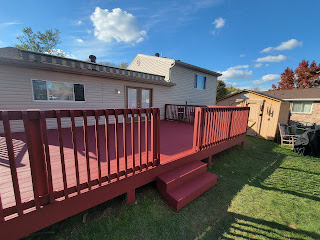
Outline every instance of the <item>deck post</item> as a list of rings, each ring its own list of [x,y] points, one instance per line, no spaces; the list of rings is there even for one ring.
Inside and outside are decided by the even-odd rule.
[[[136,201],[135,198],[135,188],[131,189],[127,192],[127,203],[128,205],[134,203]]]
[[[199,147],[200,132],[201,114],[201,109],[200,107],[196,107],[195,110],[194,126],[193,139],[193,149],[195,152],[199,151],[200,145]]]
[[[154,166],[155,160],[159,160],[157,158],[157,125],[157,118],[156,113],[157,115],[157,110],[154,108],[152,108],[151,123],[151,144],[152,162]]]
[[[31,159],[33,167],[31,169],[31,173],[35,177],[38,190],[38,195],[41,196],[48,194],[48,184],[47,169],[45,161],[45,154],[43,146],[43,142],[42,135],[40,119],[40,111],[39,113],[39,119],[29,119],[29,117],[25,123],[26,127],[26,134],[28,149],[29,151],[33,151],[31,155],[33,159]]]

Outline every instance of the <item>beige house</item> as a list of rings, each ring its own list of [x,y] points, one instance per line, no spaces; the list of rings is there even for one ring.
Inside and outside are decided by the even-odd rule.
[[[248,129],[247,134],[253,136],[261,137],[269,140],[273,140],[276,138],[278,123],[287,124],[289,119],[290,103],[284,100],[280,99],[276,97],[270,96],[263,93],[249,90],[245,90],[233,94],[222,99],[217,102],[217,105],[222,106],[249,106],[250,110],[248,122]]]
[[[92,62],[88,62],[48,55],[8,47],[0,49],[0,110],[14,110],[37,109],[43,110],[54,109],[83,109],[156,107],[161,108],[162,119],[164,115],[164,105],[169,103],[174,104],[201,104],[211,105],[215,104],[217,80],[218,73],[170,59],[143,55],[138,54],[127,70],[98,64]],[[21,129],[23,123],[18,123],[12,128],[17,130]],[[55,128],[57,123],[48,123],[48,128]],[[1,133],[4,127],[0,126]]]
[[[137,55],[127,68],[130,70],[139,71],[164,76],[166,81],[176,85],[168,89],[162,95],[164,103],[167,98],[167,103],[172,104],[208,105],[216,105],[217,77],[222,75],[216,72],[185,63],[181,61],[165,57],[161,57],[156,52],[155,56],[140,54]]]

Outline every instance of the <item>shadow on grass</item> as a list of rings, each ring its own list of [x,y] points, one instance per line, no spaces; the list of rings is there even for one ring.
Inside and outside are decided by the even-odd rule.
[[[273,142],[247,137],[245,150],[238,146],[233,147],[223,152],[213,156],[213,163],[207,170],[218,175],[218,184],[178,212],[174,212],[166,205],[157,191],[154,182],[138,189],[136,193],[137,203],[127,206],[124,196],[117,197],[96,207],[74,216],[32,235],[29,239],[61,239],[65,238],[72,239],[197,239],[252,239],[256,238],[269,239],[320,239],[320,235],[311,231],[297,229],[289,224],[284,225],[272,220],[268,221],[255,212],[251,213],[250,217],[240,212],[232,212],[228,210],[236,196],[247,186],[290,194],[300,197],[315,200],[319,200],[318,196],[310,196],[315,191],[314,186],[311,192],[302,187],[306,179],[298,179],[302,184],[296,190],[289,183],[287,187],[281,183],[287,179],[294,179],[295,174],[291,175],[291,169],[285,169],[281,166],[288,156],[293,156],[299,158],[288,150],[283,149]],[[274,178],[274,176],[280,170],[289,172]],[[308,186],[317,178],[312,178]],[[263,207],[258,210],[264,211]],[[248,201],[248,205],[253,204]]]

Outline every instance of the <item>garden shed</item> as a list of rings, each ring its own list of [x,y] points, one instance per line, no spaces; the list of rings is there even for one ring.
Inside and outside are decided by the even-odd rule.
[[[277,133],[278,123],[287,124],[289,119],[290,107],[290,103],[282,99],[267,95],[267,94],[250,90],[243,90],[243,91],[232,94],[218,101],[216,105],[223,106],[246,106],[250,107],[250,112],[248,122],[248,129],[247,133],[248,135],[260,137],[269,140],[274,140]]]

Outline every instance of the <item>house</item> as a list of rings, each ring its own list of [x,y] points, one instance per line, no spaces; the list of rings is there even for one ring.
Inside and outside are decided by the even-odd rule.
[[[250,90],[243,90],[243,91],[232,94],[218,101],[216,105],[223,106],[249,106],[250,110],[248,122],[248,129],[247,133],[248,135],[261,137],[270,140],[275,140],[278,126],[278,123],[282,123],[287,124],[289,117],[290,103],[286,101],[275,96],[271,96],[261,92],[257,92]]]
[[[0,52],[0,133],[0,228],[1,236],[6,239],[19,239],[27,235],[121,195],[126,194],[128,204],[135,202],[135,190],[144,185],[155,181],[158,189],[165,202],[172,208],[177,211],[214,186],[217,182],[217,175],[207,171],[207,163],[200,160],[207,159],[210,165],[212,155],[238,144],[245,145],[249,107],[228,107],[204,106],[200,107],[194,106],[215,104],[217,73],[175,60],[163,73],[154,74],[130,69],[126,70],[102,65],[11,48],[2,48]],[[181,107],[188,116],[169,121],[163,120],[165,103],[180,113]],[[140,64],[146,63],[141,57]],[[165,67],[159,63],[159,68]],[[185,105],[191,102],[195,105]]]
[[[92,62],[88,62],[65,58],[7,47],[0,49],[0,110],[14,110],[37,109],[43,110],[54,109],[93,109],[116,108],[141,108],[155,107],[160,109],[162,120],[164,116],[165,103],[178,104],[215,105],[216,89],[218,73],[171,59],[138,54],[127,70],[103,65]],[[22,125],[14,122],[13,129],[22,130]],[[48,122],[48,128],[55,128],[57,124]],[[91,119],[88,124],[94,124]],[[0,125],[0,132],[4,131]]]
[[[309,125],[315,123],[320,126],[320,88],[305,88],[303,89],[277,90],[267,91],[261,92],[264,94],[281,99],[285,101],[290,102],[291,106],[291,113],[290,120],[298,122]]]
[[[168,88],[162,97],[167,100],[167,103],[197,105],[216,105],[216,99],[217,77],[221,76],[221,74],[210,70],[199,67],[174,59],[164,57],[160,57],[156,52],[155,56],[140,54],[137,55],[129,65],[127,69],[131,70],[145,72],[151,74],[157,74],[165,77],[165,81],[176,84],[172,88]]]

